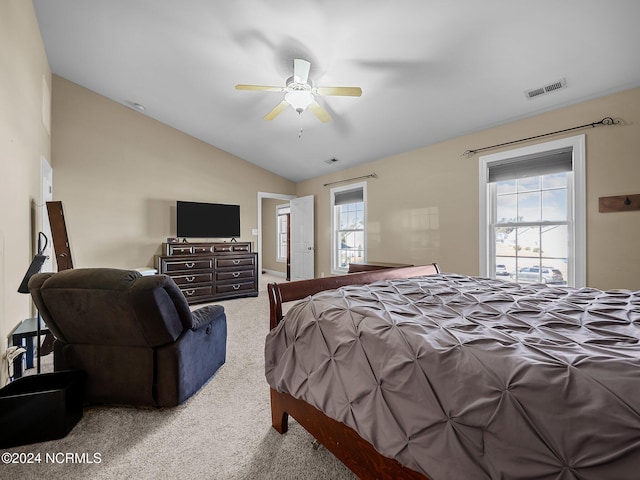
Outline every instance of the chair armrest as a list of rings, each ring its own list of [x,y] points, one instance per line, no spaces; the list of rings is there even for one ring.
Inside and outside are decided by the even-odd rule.
[[[68,342],[57,325],[44,302],[42,297],[41,288],[46,281],[55,274],[52,272],[44,272],[42,273],[38,273],[32,276],[28,284],[32,299],[45,323],[54,337],[64,342]]]
[[[220,316],[224,315],[224,307],[220,305],[208,305],[195,310],[192,313],[192,318],[193,322],[191,330],[197,330],[211,323],[212,321]]]

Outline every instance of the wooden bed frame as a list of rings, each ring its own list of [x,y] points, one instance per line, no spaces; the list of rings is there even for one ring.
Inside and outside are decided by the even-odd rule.
[[[271,403],[272,425],[280,433],[285,433],[288,428],[288,416],[290,415],[310,433],[315,439],[332,453],[360,478],[428,480],[426,476],[402,465],[395,460],[382,455],[368,442],[360,437],[355,430],[329,417],[311,405],[290,395],[271,390]],[[370,271],[339,276],[290,282],[282,284],[272,283],[267,286],[270,305],[270,328],[274,329],[283,318],[282,307],[284,303],[301,299],[324,290],[336,289],[342,286],[367,284],[382,280],[406,278],[439,273],[436,263],[422,266]]]

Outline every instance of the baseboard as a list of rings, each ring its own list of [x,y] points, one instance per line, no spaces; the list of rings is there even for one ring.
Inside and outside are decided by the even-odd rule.
[[[276,271],[267,269],[263,269],[262,272],[263,274],[267,274],[284,278],[286,278],[286,273],[284,272]]]

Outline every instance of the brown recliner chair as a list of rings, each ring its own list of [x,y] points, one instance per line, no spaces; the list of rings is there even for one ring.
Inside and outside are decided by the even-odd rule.
[[[54,346],[54,370],[81,370],[86,371],[85,402],[164,407],[179,405],[205,384],[225,361],[227,329],[225,312],[221,305],[210,305],[191,312],[184,296],[171,278],[164,275],[143,276],[136,271],[102,268],[87,268],[35,274],[29,282],[29,290],[40,313],[56,340]]]

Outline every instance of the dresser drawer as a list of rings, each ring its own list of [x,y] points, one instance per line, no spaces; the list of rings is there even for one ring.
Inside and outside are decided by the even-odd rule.
[[[202,270],[211,269],[212,265],[212,259],[204,259],[194,260],[185,259],[181,260],[164,261],[164,271],[168,272],[172,272],[194,270]]]
[[[239,252],[250,252],[251,250],[250,244],[246,243],[228,243],[224,244],[215,244],[213,247],[213,253],[221,253],[228,252],[226,253]]]
[[[190,245],[186,245],[178,244],[179,245],[168,244],[167,247],[168,251],[168,255],[186,255],[191,254],[193,253],[193,249]]]
[[[194,272],[194,275],[176,275],[171,277],[179,287],[188,287],[189,285],[203,283],[211,283],[212,279],[212,273],[200,273]]]
[[[249,257],[222,258],[216,258],[216,268],[245,267],[253,267],[254,263],[254,255]]]
[[[249,278],[253,279],[254,274],[253,269],[246,269],[244,270],[228,271],[220,272],[216,272],[216,281],[230,281],[232,282],[237,279],[244,279]]]
[[[223,294],[227,293],[240,292],[248,290],[255,290],[255,282],[253,279],[241,281],[228,283],[220,283],[215,286],[216,290],[216,294]]]
[[[192,247],[192,252],[195,254],[208,254],[213,253],[213,247],[209,246],[197,246],[197,245]]]
[[[207,285],[209,286],[205,286],[193,287],[191,288],[187,286],[181,286],[180,289],[188,301],[195,298],[199,297],[212,296],[212,289],[211,285]]]

